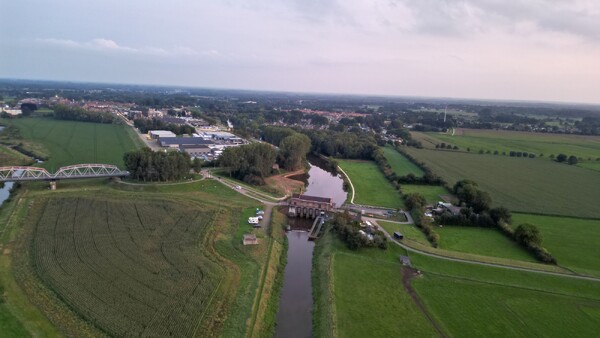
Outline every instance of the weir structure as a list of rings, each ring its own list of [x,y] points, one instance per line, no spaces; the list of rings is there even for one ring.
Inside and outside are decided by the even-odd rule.
[[[335,208],[331,198],[327,198],[307,195],[299,194],[293,194],[288,203],[288,215],[291,217],[296,217],[315,218],[324,213],[332,211]]]
[[[51,190],[56,189],[56,181],[66,179],[102,178],[105,177],[119,177],[128,176],[129,173],[118,168],[117,166],[105,164],[77,164],[59,168],[55,173],[49,173],[46,169],[38,167],[22,166],[16,166],[0,167],[0,182],[38,181],[49,181]]]

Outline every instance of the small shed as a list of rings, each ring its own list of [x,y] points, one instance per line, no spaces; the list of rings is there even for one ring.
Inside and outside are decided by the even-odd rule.
[[[411,266],[411,262],[409,257],[407,256],[401,255],[400,257],[400,261],[403,266]]]
[[[256,235],[252,234],[244,234],[243,237],[243,245],[255,245],[259,244]]]

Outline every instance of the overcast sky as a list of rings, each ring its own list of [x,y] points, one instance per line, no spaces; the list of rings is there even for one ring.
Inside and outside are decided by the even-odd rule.
[[[560,101],[600,103],[600,0],[477,0],[455,1],[431,0],[222,0],[218,1],[150,0],[0,0],[0,77],[97,82],[160,84],[206,87],[315,92]]]

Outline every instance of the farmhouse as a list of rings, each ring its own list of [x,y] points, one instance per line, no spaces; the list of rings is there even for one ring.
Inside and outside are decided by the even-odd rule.
[[[456,215],[460,214],[461,207],[455,206],[451,203],[442,202],[438,202],[436,206],[436,209],[433,209],[433,212],[440,214],[447,211],[453,215]]]
[[[256,235],[252,234],[244,234],[243,237],[243,245],[257,245],[259,244]]]

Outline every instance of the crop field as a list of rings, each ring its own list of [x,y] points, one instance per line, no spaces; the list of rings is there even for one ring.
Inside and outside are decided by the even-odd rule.
[[[354,203],[357,204],[379,206],[393,208],[403,208],[404,204],[400,194],[385,177],[374,162],[366,161],[342,160],[337,160],[338,164],[346,173],[350,178],[355,189],[355,194]]]
[[[523,223],[531,223],[538,226],[543,237],[543,246],[547,248],[557,259],[559,264],[580,273],[600,276],[600,247],[599,243],[600,235],[600,220],[591,220],[563,217],[543,216],[527,214],[513,214],[513,226]]]
[[[441,186],[417,185],[402,184],[401,187],[401,192],[404,194],[414,193],[418,193],[424,196],[428,204],[434,204],[437,202],[442,200],[440,196],[449,194],[445,187]]]
[[[486,191],[491,195],[494,205],[502,205],[514,211],[578,217],[600,218],[600,208],[596,205],[600,197],[600,175],[596,172],[572,166],[539,159],[514,158],[501,156],[462,153],[410,148],[405,148],[411,155],[423,162],[444,179],[452,186],[458,180],[467,178],[476,181],[482,190]]]
[[[411,173],[417,176],[421,176],[425,173],[419,167],[409,160],[403,155],[397,151],[391,146],[387,146],[382,148],[386,158],[392,169],[396,175],[401,176],[407,175]]]
[[[48,201],[36,229],[32,250],[35,270],[45,283],[78,313],[111,334],[119,336],[143,335],[174,336],[189,336],[193,335],[213,293],[218,286],[220,270],[218,265],[198,250],[198,240],[204,237],[215,215],[200,209],[161,202],[130,202],[72,198],[56,198]]]
[[[535,258],[530,254],[519,246],[516,242],[508,238],[496,229],[492,229],[473,227],[447,226],[441,228],[436,228],[436,231],[440,236],[439,248],[448,250],[509,259],[536,262]]]
[[[62,166],[80,163],[98,163],[113,164],[123,166],[123,153],[138,147],[139,141],[129,126],[56,120],[45,118],[21,118],[9,122],[18,127],[26,147],[42,148],[42,150],[34,149],[50,157],[42,166],[48,169],[54,170]]]
[[[413,279],[412,284],[438,321],[452,336],[528,336],[591,336],[600,323],[600,289],[597,282],[519,271],[455,262],[445,261],[420,255],[410,255],[414,265],[423,271],[423,277]]]
[[[482,149],[485,151],[489,150],[492,152],[496,150],[500,152],[521,151],[532,153],[538,155],[542,154],[546,157],[552,154],[557,155],[561,153],[569,155],[573,155],[587,159],[589,157],[596,159],[600,153],[600,137],[596,136],[591,136],[556,134],[512,131],[494,130],[466,129],[457,129],[454,135],[442,133],[424,133],[416,137],[422,140],[424,146],[430,146],[443,142],[458,146],[463,151],[470,147],[471,152],[476,152]]]

